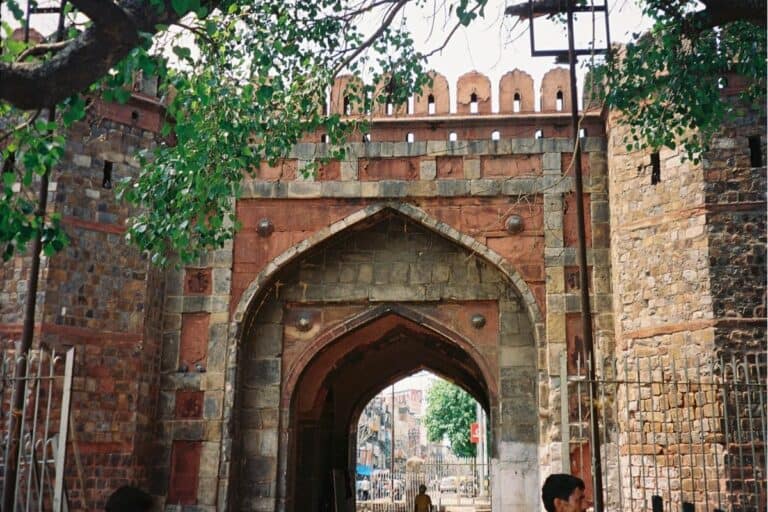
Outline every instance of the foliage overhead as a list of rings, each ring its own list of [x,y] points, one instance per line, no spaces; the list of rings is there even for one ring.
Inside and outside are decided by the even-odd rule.
[[[159,75],[169,114],[163,132],[167,141],[140,156],[140,176],[120,188],[121,195],[142,213],[130,220],[128,237],[158,265],[177,258],[182,265],[191,262],[204,250],[222,247],[238,229],[233,208],[244,175],[252,172],[264,162],[277,163],[303,135],[319,129],[329,135],[328,157],[343,158],[343,141],[353,134],[366,131],[365,114],[375,102],[399,104],[426,82],[424,55],[416,51],[405,26],[405,6],[421,7],[429,15],[446,5],[452,27],[466,25],[482,14],[487,0],[456,0],[445,3],[414,0],[69,0],[61,42],[51,36],[37,45],[11,39],[12,27],[20,25],[25,15],[17,0],[2,0],[15,19],[0,19],[0,165],[3,171],[0,198],[0,251],[6,259],[21,251],[34,236],[41,233],[46,255],[60,250],[68,242],[55,214],[44,219],[36,213],[35,180],[55,168],[64,154],[66,129],[83,118],[96,95],[110,101],[127,102],[136,73]],[[733,105],[720,100],[720,77],[735,72],[752,80],[744,98],[757,103],[765,102],[765,2],[754,0],[640,0],[645,12],[656,21],[651,31],[628,45],[622,57],[611,60],[598,74],[606,84],[604,99],[609,107],[620,110],[633,130],[627,142],[630,148],[680,146],[696,161],[719,125],[735,113]],[[351,96],[361,115],[352,119],[322,114],[320,107],[335,76],[343,72],[356,73],[383,87],[359,86]],[[43,109],[54,105],[57,115],[50,123]]]
[[[233,0],[206,2],[199,0],[123,0],[115,1],[69,0],[80,12],[71,10],[63,44],[46,42],[38,47],[10,39],[11,25],[4,21],[0,65],[0,118],[7,126],[0,125],[0,145],[4,167],[0,230],[0,245],[6,258],[23,248],[43,224],[34,212],[33,176],[53,169],[63,154],[64,140],[61,135],[71,123],[83,118],[86,108],[79,87],[62,78],[60,87],[23,81],[32,69],[55,78],[72,61],[88,64],[88,51],[95,70],[108,64],[109,73],[95,74],[86,94],[101,95],[108,101],[127,102],[131,83],[139,72],[161,77],[161,94],[167,98],[166,142],[140,155],[141,170],[137,178],[118,187],[120,195],[142,212],[130,220],[127,236],[157,264],[165,264],[175,257],[184,265],[193,261],[203,250],[222,247],[238,228],[233,209],[243,178],[264,163],[277,164],[304,135],[319,129],[329,135],[328,157],[343,158],[343,143],[352,133],[366,130],[366,115],[376,103],[401,104],[428,81],[424,55],[416,51],[405,26],[405,5],[427,6],[425,0]],[[323,114],[322,107],[334,78],[341,72],[365,76],[367,81],[346,92],[357,111],[351,118]],[[19,84],[46,88],[38,94],[59,101],[59,115],[52,124],[38,122],[41,113],[32,93],[19,94]],[[457,0],[450,6],[450,22],[460,27],[481,14],[486,0]],[[46,238],[45,251],[54,252],[66,241],[52,217],[46,225],[56,236]],[[98,52],[97,40],[106,45],[121,30],[124,37],[112,52]],[[6,0],[19,24],[24,16],[15,0]],[[74,70],[90,77],[91,68]],[[84,15],[91,20],[89,24],[78,23]],[[107,26],[111,15],[117,28]],[[63,92],[75,93],[60,101]],[[125,55],[121,60],[112,62],[116,55]],[[39,109],[27,112],[16,107]],[[18,87],[8,86],[15,79]]]
[[[673,149],[679,146],[687,157],[696,163],[724,122],[736,118],[745,103],[759,109],[766,106],[766,9],[764,1],[746,0],[643,0],[643,12],[655,22],[648,34],[634,34],[634,40],[605,65],[597,69],[596,80],[605,84],[602,94],[606,106],[623,113],[622,122],[630,125],[630,133],[625,142],[628,150],[647,148],[657,150],[665,146]],[[748,84],[740,93],[742,102],[729,101],[723,95],[729,77],[737,75]]]
[[[450,442],[453,453],[459,457],[474,457],[476,453],[476,445],[470,442],[470,428],[472,423],[476,421],[476,402],[469,394],[459,387],[447,381],[439,380],[429,390],[427,396],[427,408],[424,423],[427,429],[428,441],[433,442],[441,442],[446,436]]]

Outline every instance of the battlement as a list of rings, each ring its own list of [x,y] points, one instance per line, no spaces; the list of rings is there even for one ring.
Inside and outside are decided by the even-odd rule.
[[[387,118],[409,118],[503,114],[528,115],[535,113],[570,113],[570,94],[569,73],[566,68],[556,67],[547,72],[543,77],[538,96],[534,92],[533,77],[518,68],[503,74],[498,85],[498,112],[493,110],[491,81],[486,75],[473,70],[459,77],[456,84],[455,111],[451,112],[451,99],[448,81],[445,76],[435,71],[431,71],[432,85],[424,88],[421,94],[415,95],[409,105],[392,105],[376,101],[372,113],[363,113],[359,105],[353,103],[351,90],[361,85],[361,80],[351,75],[342,75],[336,78],[330,93],[329,113],[352,116],[359,114],[369,115],[376,119]],[[383,93],[383,86],[376,86],[374,95],[379,99]]]

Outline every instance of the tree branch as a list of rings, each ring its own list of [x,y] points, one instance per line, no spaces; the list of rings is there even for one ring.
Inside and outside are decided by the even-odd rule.
[[[17,62],[21,62],[28,57],[42,55],[49,53],[54,53],[63,49],[73,41],[70,40],[53,43],[45,43],[36,45],[25,50],[21,53],[17,59]]]
[[[435,48],[429,52],[424,55],[426,58],[430,57],[435,54],[443,51],[450,41],[456,32],[462,25],[460,21],[455,24],[446,37],[441,45]],[[474,12],[479,10],[481,6],[479,4],[474,7],[468,12]]]
[[[686,17],[686,22],[693,26],[697,30],[701,31],[725,25],[732,22],[739,21],[744,21],[760,27],[766,27],[766,17],[765,2],[759,7],[759,3],[752,0],[735,0],[731,1],[715,0],[704,1],[706,8],[700,11],[695,12]]]
[[[394,4],[385,18],[383,19],[379,28],[350,55],[336,66],[333,75],[334,77],[345,67],[361,54],[366,48],[370,47],[383,32],[390,26],[396,15],[409,0],[400,0],[395,4]]]
[[[711,23],[708,28],[719,26],[736,21],[745,21],[761,27],[766,27],[766,6],[764,0],[703,0],[700,2],[705,5],[706,9],[695,14],[707,13]]]
[[[700,0],[705,5],[705,9],[691,14],[687,19],[693,23],[698,23],[699,31],[723,25],[736,21],[745,21],[761,27],[766,27],[765,0]],[[542,16],[555,11],[564,12],[568,0],[534,0],[534,12],[539,11],[534,17]],[[505,10],[506,15],[527,19],[530,17],[530,8],[528,2],[508,6]],[[680,8],[670,4],[670,9],[663,9],[667,12],[676,9],[680,12]]]
[[[34,112],[30,114],[28,118],[24,121],[5,132],[0,132],[0,145],[13,134],[25,128],[30,125],[38,118],[42,111],[43,110],[39,109]]]
[[[157,26],[173,24],[180,18],[171,5],[170,0],[165,0],[164,8],[160,9],[143,0],[70,0],[73,5],[89,17],[94,24],[72,40],[49,60],[41,62],[0,63],[0,99],[24,110],[49,107],[76,93],[82,91],[98,79],[106,75],[111,68],[139,44],[139,32],[154,34],[158,32]],[[210,8],[217,6],[222,0],[210,0],[203,3]]]

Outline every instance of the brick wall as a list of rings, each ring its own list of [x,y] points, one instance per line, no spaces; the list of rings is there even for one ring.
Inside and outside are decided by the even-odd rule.
[[[612,115],[608,130],[608,159],[610,171],[611,255],[617,357],[630,368],[629,374],[645,380],[655,379],[688,377],[682,369],[699,374],[709,371],[705,358],[723,353],[765,350],[765,218],[765,168],[750,168],[749,136],[759,137],[761,153],[765,154],[765,114],[744,111],[734,125],[725,125],[698,166],[686,161],[681,153],[663,148],[659,153],[659,178],[652,181],[653,161],[649,152],[626,152],[624,137],[629,131]],[[626,474],[640,475],[644,466],[664,472],[667,464],[684,485],[670,488],[674,483],[662,481],[662,491],[702,507],[736,485],[721,473],[721,480],[696,477],[703,467],[725,466],[724,448],[716,443],[725,427],[714,419],[721,407],[732,407],[718,395],[704,392],[680,401],[674,395],[678,388],[633,389],[628,385],[626,394],[618,390],[619,411],[628,411],[626,417],[618,416],[620,464],[624,465],[624,480],[612,485],[622,485],[625,497],[632,491],[635,500],[654,493],[654,478],[629,480]],[[656,417],[661,434],[643,433],[636,422]],[[674,458],[691,442],[701,442],[696,455]],[[700,424],[683,425],[674,422],[685,414],[703,418]],[[655,365],[644,368],[645,357],[654,357]],[[619,477],[615,470],[610,479]]]
[[[209,512],[238,504],[262,510],[279,509],[288,495],[275,471],[288,467],[284,430],[288,408],[281,400],[293,391],[282,383],[300,337],[291,326],[299,309],[314,309],[327,336],[361,312],[387,301],[405,306],[413,325],[423,322],[446,334],[437,345],[461,347],[455,358],[476,361],[477,367],[453,368],[467,383],[485,381],[489,388],[476,393],[487,398],[495,424],[496,506],[538,503],[539,477],[561,468],[559,437],[559,355],[579,349],[579,294],[576,277],[575,216],[568,115],[558,111],[552,96],[564,87],[562,72],[551,73],[542,88],[542,112],[532,112],[535,98],[531,78],[518,70],[501,79],[504,98],[499,114],[489,112],[491,85],[478,73],[469,73],[458,83],[458,115],[448,113],[447,81],[435,79],[436,112],[430,115],[424,97],[416,98],[417,114],[377,112],[368,143],[351,142],[344,161],[328,163],[314,178],[302,178],[298,172],[307,161],[326,150],[319,133],[308,136],[279,167],[262,166],[256,179],[247,181],[235,208],[243,227],[234,242],[203,257],[188,268],[153,272],[139,254],[121,242],[127,210],[100,186],[106,161],[113,164],[113,181],[135,171],[134,150],[151,145],[162,114],[155,104],[139,98],[125,106],[97,105],[103,121],[78,126],[71,135],[63,174],[55,179],[51,202],[74,237],[72,247],[46,264],[41,326],[44,340],[81,347],[76,372],[75,437],[84,471],[83,485],[72,472],[71,493],[75,509],[98,509],[111,489],[129,481],[147,487],[168,507]],[[610,353],[613,342],[608,227],[608,178],[601,117],[589,112],[583,120],[590,138],[584,139],[588,244],[597,344]],[[3,267],[2,294],[23,293],[22,259]],[[19,308],[0,303],[4,334],[18,331]],[[481,329],[469,327],[472,311],[482,311],[487,323]],[[273,232],[265,237],[258,233],[262,219],[270,220]],[[392,216],[392,224],[375,224],[381,215]],[[514,95],[521,95],[521,112],[514,112]],[[478,114],[473,114],[472,91],[478,99]],[[369,236],[359,229],[375,225]],[[514,493],[504,483],[517,481]]]
[[[142,122],[119,124],[110,118],[131,119],[131,108],[142,108],[140,118],[152,111],[130,104],[122,106],[96,107],[103,116],[99,122],[79,122],[70,132],[64,159],[53,173],[49,190],[49,210],[62,214],[62,223],[72,243],[63,251],[42,261],[36,322],[37,336],[35,343],[43,342],[56,347],[75,346],[77,350],[72,399],[72,420],[66,485],[71,508],[75,510],[101,510],[108,493],[120,486],[130,483],[146,486],[144,466],[152,435],[157,388],[159,347],[160,307],[163,295],[162,277],[138,252],[123,241],[124,221],[131,211],[115,200],[113,190],[102,187],[106,162],[112,162],[112,182],[136,172],[136,163],[129,155],[154,143],[155,132],[145,130]],[[20,256],[3,265],[0,329],[6,344],[18,340],[22,322],[21,309],[25,299],[29,256]]]

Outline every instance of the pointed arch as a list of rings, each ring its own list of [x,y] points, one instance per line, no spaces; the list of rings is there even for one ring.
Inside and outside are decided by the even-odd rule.
[[[480,256],[496,267],[507,277],[522,301],[531,324],[535,326],[543,323],[543,316],[532,291],[520,274],[507,260],[474,238],[431,216],[423,210],[411,204],[398,202],[386,202],[368,206],[318,231],[287,250],[268,263],[249,285],[240,298],[233,315],[233,321],[238,325],[244,320],[255,299],[275,275],[288,264],[322,243],[350,227],[385,211],[390,210],[415,222],[466,249]],[[537,339],[540,331],[534,328],[534,335]]]
[[[303,349],[301,354],[291,366],[286,369],[285,384],[281,394],[282,405],[288,408],[297,383],[304,371],[318,353],[324,348],[352,331],[372,323],[386,316],[393,315],[420,326],[433,333],[439,338],[449,341],[467,354],[482,376],[483,384],[486,388],[483,393],[476,389],[466,389],[487,408],[494,402],[498,392],[495,380],[486,360],[477,348],[464,336],[438,321],[408,306],[396,304],[383,304],[369,309],[347,320],[342,324],[331,328],[319,335]],[[486,394],[487,404],[481,398],[481,394]]]
[[[393,201],[371,204],[319,230],[270,261],[250,283],[239,299],[232,315],[225,352],[226,364],[223,415],[225,422],[221,431],[221,464],[228,464],[232,459],[233,440],[237,430],[235,425],[238,420],[237,395],[242,383],[239,377],[243,346],[250,333],[249,324],[258,318],[260,306],[267,292],[285,269],[311,255],[313,251],[353,228],[358,230],[376,222],[382,217],[392,215],[413,223],[441,237],[458,248],[472,253],[499,271],[505,282],[506,299],[512,299],[512,293],[524,310],[530,326],[531,336],[535,344],[544,332],[543,315],[531,289],[513,266],[501,256],[476,239],[433,217],[423,210],[411,204]],[[399,316],[431,332],[430,338],[437,338],[468,356],[478,349],[469,342],[453,335],[452,329],[421,315],[417,309],[404,307],[397,302]],[[277,424],[269,427],[276,430],[275,435],[290,427],[290,398],[286,401],[283,392],[296,386],[284,385],[286,377],[293,371],[294,377],[300,376],[302,371],[295,368],[284,368],[285,373],[281,376],[281,388],[264,396],[277,411]],[[289,466],[288,449],[281,449],[276,452],[276,497],[282,504],[289,495],[285,469]],[[493,410],[500,404],[498,400],[500,389],[496,376],[485,367],[477,373],[478,378],[487,383],[488,406]],[[220,476],[219,493],[222,497],[234,491],[230,484],[237,481],[237,477],[228,473]],[[381,318],[385,310],[372,306],[373,314]],[[344,333],[337,332],[326,340],[327,344]],[[483,356],[469,358],[483,363]],[[531,360],[531,369],[536,367],[534,356]],[[393,304],[383,304],[385,309]]]

